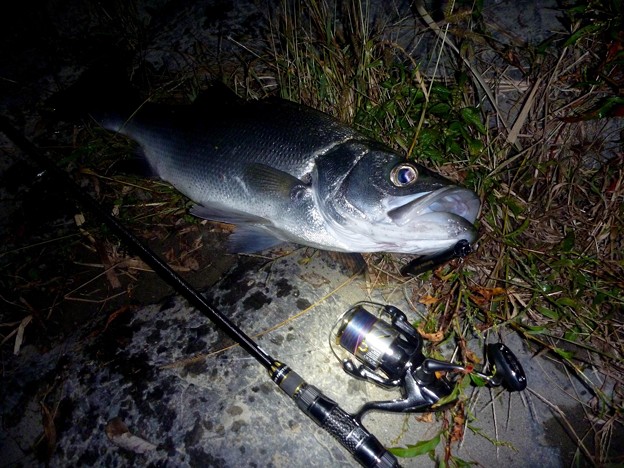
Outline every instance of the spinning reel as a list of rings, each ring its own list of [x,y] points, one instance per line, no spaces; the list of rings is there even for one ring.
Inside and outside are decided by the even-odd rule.
[[[369,302],[359,302],[353,306],[338,320],[332,332],[335,342],[361,362],[359,366],[348,358],[341,360],[344,370],[353,377],[371,382],[386,388],[400,387],[403,399],[368,402],[363,405],[354,417],[360,421],[365,413],[371,410],[379,410],[393,412],[422,412],[428,410],[452,393],[457,374],[473,374],[490,386],[503,386],[510,391],[521,391],[528,385],[524,372],[515,355],[502,343],[486,344],[487,366],[493,370],[489,375],[468,367],[425,357],[422,352],[423,338],[408,321],[404,313],[396,307]],[[365,309],[364,305],[375,307],[379,312],[379,318]],[[387,315],[391,322],[382,321],[381,314]],[[340,359],[333,344],[330,338],[334,354]]]

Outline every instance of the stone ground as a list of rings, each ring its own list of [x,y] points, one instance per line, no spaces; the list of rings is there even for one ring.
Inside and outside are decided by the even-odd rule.
[[[122,317],[90,338],[81,334],[44,354],[26,347],[21,357],[21,364],[4,382],[8,398],[2,405],[5,425],[10,429],[2,439],[4,460],[16,465],[30,465],[35,461],[27,449],[41,430],[41,391],[43,387],[57,404],[55,424],[58,435],[51,462],[53,466],[84,465],[124,466],[132,464],[179,466],[351,466],[357,465],[336,442],[299,411],[268,378],[264,370],[238,347],[230,348],[231,342],[197,311],[175,296],[162,303],[147,307]],[[364,298],[392,303],[408,311],[402,291],[367,294],[363,279],[351,279],[319,256],[310,258],[301,250],[263,266],[256,261],[239,264],[207,293],[211,301],[251,336],[259,334],[258,344],[270,354],[282,360],[349,411],[355,411],[366,401],[399,398],[398,392],[386,391],[347,376],[328,347],[329,334],[338,317],[352,304]],[[512,334],[504,340],[517,353],[527,373],[530,391],[512,395],[499,389],[475,391],[471,404],[481,436],[469,431],[456,456],[488,466],[563,466],[572,453],[542,396],[565,409],[572,401],[571,395],[583,400],[587,395],[546,361],[531,359]],[[436,422],[420,422],[416,417],[396,414],[371,413],[365,419],[366,427],[386,445],[406,445],[434,437],[441,425]],[[112,421],[119,417],[140,440],[124,450],[106,437]],[[428,463],[426,457],[402,460],[403,466],[421,466]],[[507,445],[496,448],[485,436]],[[208,353],[205,359],[191,360],[199,353]]]
[[[231,342],[152,274],[144,273],[133,298],[146,307],[123,309],[124,298],[106,303],[106,311],[98,305],[87,306],[61,323],[53,339],[37,341],[28,334],[18,357],[12,356],[11,339],[2,345],[0,466],[68,466],[88,465],[105,466],[351,466],[355,463],[335,441],[299,412],[270,380],[262,368]],[[266,29],[265,3],[237,2],[234,8],[228,2],[154,1],[137,2],[132,15],[122,12],[124,3],[108,9],[97,2],[47,1],[13,5],[14,11],[2,17],[2,59],[0,63],[0,108],[30,137],[42,145],[62,147],[71,138],[72,124],[52,124],[43,116],[47,100],[104,57],[117,36],[128,36],[144,45],[144,59],[156,69],[182,70],[197,51],[216,60],[245,54],[238,44],[253,46]],[[335,320],[353,303],[367,298],[392,303],[410,312],[402,290],[369,291],[362,279],[350,279],[336,266],[304,249],[273,260],[222,255],[225,233],[195,226],[193,233],[204,239],[199,257],[206,266],[188,277],[196,286],[207,289],[210,299],[250,335],[264,333],[257,340],[265,350],[285,362],[351,412],[365,401],[399,397],[344,375],[327,342]],[[521,394],[476,389],[470,401],[480,434],[469,430],[455,455],[488,466],[568,466],[576,447],[558,421],[558,411],[572,415],[591,398],[582,386],[558,370],[556,365],[541,357],[532,357],[513,334],[503,337],[525,366],[530,388]],[[51,214],[45,200],[59,194],[53,186],[42,189],[41,200],[26,202],[35,170],[18,171],[24,184],[15,179],[15,169],[27,158],[2,139],[0,169],[3,178],[0,231],[6,251],[22,247],[14,220],[75,236],[72,207]],[[487,15],[503,34],[530,41],[539,41],[558,28],[555,10],[546,8],[542,2],[485,2]],[[365,419],[366,427],[386,445],[405,445],[433,437],[441,424],[402,415],[373,413]],[[393,2],[380,9],[380,14],[410,15],[406,2]],[[122,446],[112,435],[119,432],[120,420],[136,438]],[[406,466],[434,465],[426,456],[401,461]],[[128,18],[149,23],[149,36],[144,38]],[[6,311],[0,313],[3,324],[16,319]],[[113,310],[122,311],[109,324],[105,320]],[[152,243],[161,253],[171,246]],[[208,354],[204,359],[188,361],[199,353]]]

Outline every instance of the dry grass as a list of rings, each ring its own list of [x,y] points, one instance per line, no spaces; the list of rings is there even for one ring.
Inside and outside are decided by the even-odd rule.
[[[471,50],[471,60],[441,61],[456,54],[448,42],[441,42],[428,63],[419,66],[408,49],[394,40],[396,30],[415,27],[411,46],[416,46],[427,29],[414,18],[385,24],[371,22],[366,2],[345,2],[345,10],[338,10],[324,1],[286,2],[271,21],[271,36],[264,47],[254,46],[251,64],[227,63],[225,80],[242,95],[253,98],[276,93],[326,111],[387,142],[396,149],[475,189],[483,200],[478,251],[463,261],[456,261],[418,279],[400,278],[399,269],[407,259],[388,255],[368,256],[370,288],[404,288],[410,301],[424,303],[429,311],[420,324],[422,332],[456,337],[460,360],[471,360],[463,338],[470,334],[485,336],[506,327],[520,333],[537,353],[548,353],[568,367],[572,377],[583,380],[596,397],[586,415],[594,430],[576,439],[587,462],[598,464],[609,463],[609,437],[623,425],[624,345],[624,163],[621,120],[615,119],[623,82],[622,58],[611,53],[623,44],[621,36],[610,34],[619,27],[604,19],[603,28],[580,34],[598,4],[573,17],[568,33],[536,50],[513,44],[508,50],[498,49],[488,40],[487,31],[474,31],[468,24],[474,13],[466,10],[447,10],[454,38],[461,50]],[[186,96],[195,94],[203,72],[215,68],[196,57],[197,69],[186,73],[173,88]],[[166,208],[159,209],[152,226],[173,214],[180,216],[186,203],[170,193],[150,201],[166,203]],[[3,343],[12,341],[29,324],[18,320],[5,325]],[[145,201],[124,207],[129,222],[143,222]],[[516,103],[505,113],[486,99]],[[125,200],[136,194],[120,186],[115,194]],[[589,380],[585,374],[590,368],[600,379]],[[31,317],[29,304],[17,304]],[[455,420],[464,410],[459,406],[451,419]],[[91,240],[82,241],[91,249],[98,250]],[[481,123],[475,121],[475,108],[480,113]],[[172,87],[170,80],[158,89]],[[24,270],[16,267],[15,278]],[[21,282],[24,289],[33,283]],[[97,188],[97,177],[90,176]],[[150,185],[147,191],[160,189]]]

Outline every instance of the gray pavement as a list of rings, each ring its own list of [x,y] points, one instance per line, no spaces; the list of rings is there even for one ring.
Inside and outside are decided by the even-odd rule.
[[[1,409],[6,420],[17,421],[0,439],[4,461],[30,465],[34,458],[23,454],[24,447],[33,443],[33,426],[38,427],[40,410],[36,390],[48,386],[58,395],[58,444],[52,458],[52,466],[78,466],[88,464],[123,467],[129,464],[179,466],[356,466],[349,454],[294,406],[270,379],[264,369],[238,347],[229,348],[230,341],[205,318],[175,296],[165,303],[148,307],[115,322],[96,337],[65,343],[43,355],[33,351],[23,356],[22,367],[3,386],[10,398],[3,401]],[[400,398],[399,392],[384,390],[344,374],[327,341],[336,319],[354,303],[366,299],[397,305],[408,313],[411,320],[419,318],[406,303],[401,289],[369,292],[363,278],[351,278],[317,255],[310,259],[300,250],[258,269],[258,263],[238,266],[208,293],[211,301],[250,335],[262,334],[257,339],[263,350],[286,363],[350,412],[355,412],[364,402]],[[453,453],[461,459],[489,466],[562,466],[570,454],[553,433],[551,404],[567,408],[573,405],[574,384],[544,359],[532,359],[518,339],[511,335],[504,338],[525,366],[529,384],[528,391],[511,394],[501,389],[469,389],[466,395],[468,411],[474,417],[462,443],[453,447]],[[373,412],[364,418],[365,426],[387,446],[403,446],[434,437],[443,426],[440,420],[419,421],[419,416]],[[138,439],[128,446],[107,436],[108,423],[118,417]],[[403,466],[427,466],[433,463],[426,455],[401,461]],[[189,362],[185,361],[200,353],[209,356]],[[478,353],[478,342],[470,345]]]

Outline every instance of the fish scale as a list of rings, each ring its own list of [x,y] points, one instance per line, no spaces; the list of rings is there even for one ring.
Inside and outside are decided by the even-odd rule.
[[[390,251],[422,254],[436,252],[454,245],[459,239],[474,240],[475,230],[473,226],[479,207],[479,200],[472,191],[462,188],[414,163],[409,162],[386,146],[368,139],[354,129],[319,111],[284,100],[271,99],[263,101],[206,102],[185,106],[166,106],[148,104],[131,113],[104,112],[93,116],[106,128],[124,134],[138,143],[155,174],[197,203],[191,213],[209,219],[237,224],[238,228],[232,239],[231,250],[249,252],[269,248],[282,242],[294,242],[328,250],[352,252]],[[397,171],[411,171],[415,178],[400,176],[409,182],[403,186],[396,180]],[[435,201],[446,210],[423,218]],[[417,206],[419,198],[431,200],[427,206]],[[445,189],[445,194],[436,199],[435,191]]]
[[[200,190],[186,195],[195,200],[202,197],[201,187],[206,187],[214,179],[205,177],[207,173],[218,174],[219,186],[226,180],[232,181],[241,166],[253,162],[269,165],[300,179],[310,173],[315,158],[341,142],[356,138],[362,138],[358,132],[337,122],[325,114],[306,107],[291,105],[286,101],[278,101],[277,105],[272,105],[268,102],[256,102],[240,105],[244,110],[235,113],[234,108],[219,116],[209,109],[197,109],[193,106],[163,106],[146,104],[128,122],[120,115],[103,123],[105,127],[123,134],[138,142],[157,174],[177,187],[185,188],[189,180]],[[216,187],[210,187],[211,194]],[[196,165],[201,159],[201,166]],[[203,172],[197,173],[199,167]]]

